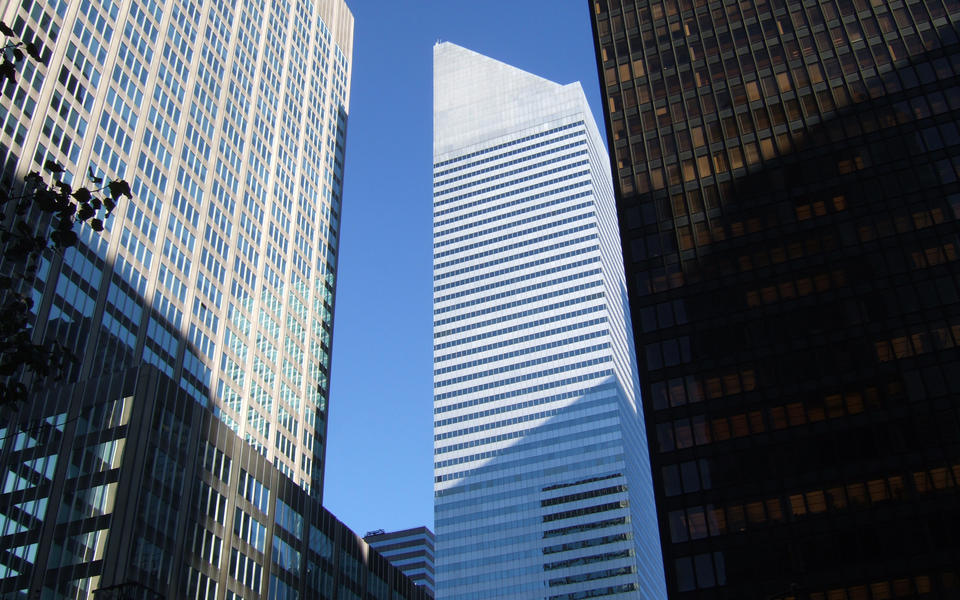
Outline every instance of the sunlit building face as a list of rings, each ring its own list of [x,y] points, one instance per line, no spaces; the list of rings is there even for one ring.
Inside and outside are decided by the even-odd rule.
[[[537,598],[569,599],[602,596],[665,598],[633,350],[611,184],[603,144],[579,84],[560,85],[445,42],[434,48],[434,468],[437,597],[442,599]]]
[[[35,42],[48,61],[46,66],[24,60],[17,84],[7,82],[0,105],[0,160],[4,185],[16,185],[24,174],[52,160],[63,166],[67,183],[88,184],[92,178],[128,180],[134,197],[119,207],[100,236],[84,230],[82,244],[59,259],[44,260],[33,291],[38,337],[63,341],[80,357],[68,379],[83,380],[144,362],[173,378],[200,403],[212,407],[224,423],[295,480],[320,497],[346,132],[354,20],[345,3],[335,0],[253,0],[242,2],[63,0],[48,2],[4,2],[2,16],[21,40]]]

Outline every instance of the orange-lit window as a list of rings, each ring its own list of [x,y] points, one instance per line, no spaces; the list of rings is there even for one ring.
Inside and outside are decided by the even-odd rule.
[[[793,403],[786,406],[790,426],[802,425],[806,423],[806,417],[802,403]]]
[[[765,522],[766,518],[763,503],[761,502],[754,502],[746,504],[746,513],[749,523],[753,524]]]
[[[835,487],[827,490],[826,493],[829,504],[836,509],[842,509],[846,507],[847,503],[843,487]]]
[[[903,497],[904,485],[903,477],[899,476],[892,476],[887,479],[892,498],[896,499],[900,499]]]
[[[847,484],[847,495],[849,500],[852,504],[867,505],[867,495],[866,488],[863,483]]]
[[[851,415],[860,413],[864,411],[863,398],[859,392],[854,392],[846,395],[845,399],[846,399],[847,410]]]
[[[688,516],[687,520],[689,528],[690,538],[696,540],[708,537],[708,532],[706,518],[702,509],[697,508],[695,509],[688,509]]]
[[[870,590],[874,600],[892,600],[891,592],[889,582],[871,583]]]
[[[764,159],[769,159],[775,156],[773,141],[770,137],[766,139],[760,140],[760,146],[761,154]]]
[[[779,285],[780,296],[785,299],[791,299],[796,297],[796,290],[793,282],[784,282]]]
[[[830,283],[829,276],[825,274],[815,276],[814,281],[817,291],[822,292],[826,291],[830,289]]]
[[[701,177],[709,177],[712,173],[710,165],[710,161],[709,156],[704,155],[697,157],[697,166],[699,173]]]
[[[691,447],[694,445],[692,432],[690,423],[688,419],[682,419],[675,422],[676,439],[676,445],[678,449],[683,449]]]
[[[806,514],[806,509],[803,496],[801,493],[796,495],[791,495],[789,498],[792,513],[794,516],[798,516]]]
[[[886,481],[882,478],[877,480],[872,480],[867,482],[867,487],[870,498],[872,502],[880,502],[888,499],[889,497],[888,491],[886,485]]]
[[[700,402],[704,399],[702,386],[697,378],[693,376],[688,376],[685,380],[689,403],[695,403]]]
[[[724,387],[727,394],[736,394],[741,392],[741,388],[738,373],[726,375],[723,378]]]
[[[671,407],[681,406],[687,403],[686,395],[684,391],[683,380],[678,378],[669,380],[668,393]]]
[[[748,436],[750,433],[747,423],[746,416],[742,414],[731,416],[730,420],[734,437],[736,438]]]
[[[818,399],[812,399],[808,402],[807,409],[807,414],[809,422],[819,422],[825,420],[826,414],[822,402]]]
[[[782,429],[788,426],[786,415],[783,407],[776,407],[771,409],[770,414],[774,429]]]
[[[715,536],[725,534],[727,530],[725,514],[723,508],[714,508],[713,505],[707,505],[705,510],[706,524],[709,530],[709,534]]]
[[[825,403],[828,418],[836,418],[841,417],[845,414],[842,397],[839,393],[835,395],[826,396]]]
[[[930,475],[935,489],[940,490],[945,489],[949,487],[953,487],[953,482],[949,471],[945,468],[936,468],[930,470]]]
[[[712,419],[713,436],[716,441],[724,441],[730,439],[730,431],[729,424],[726,419],[721,417],[722,418]]]
[[[755,372],[752,370],[746,370],[741,373],[741,376],[743,388],[744,391],[753,391],[756,387],[756,383]]]
[[[906,337],[904,336],[895,338],[891,341],[893,348],[894,355],[898,358],[904,358],[912,355],[912,351]]]
[[[827,507],[824,491],[818,490],[816,491],[808,492],[806,495],[806,499],[808,507],[811,513],[818,513],[825,512]]]
[[[870,600],[868,595],[868,591],[866,586],[855,586],[848,589],[849,600]]]
[[[880,341],[875,343],[875,348],[878,359],[881,362],[885,362],[889,361],[893,359],[893,353],[889,343],[885,341]]]
[[[694,436],[694,440],[697,445],[709,444],[711,442],[710,431],[706,418],[702,415],[692,418],[692,424]]]

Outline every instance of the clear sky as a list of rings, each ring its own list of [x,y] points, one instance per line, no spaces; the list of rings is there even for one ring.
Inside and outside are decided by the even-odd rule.
[[[602,115],[587,0],[347,0],[356,20],[332,363],[330,409],[324,505],[359,534],[381,527],[387,531],[432,524],[432,277],[431,273],[432,47],[437,40],[452,42],[561,84],[580,80],[599,124]]]

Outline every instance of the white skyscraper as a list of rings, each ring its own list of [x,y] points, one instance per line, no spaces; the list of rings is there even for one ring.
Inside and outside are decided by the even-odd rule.
[[[353,36],[353,17],[343,0],[12,0],[0,3],[0,15],[20,40],[36,43],[46,58],[46,67],[29,60],[21,61],[18,82],[7,82],[0,103],[0,165],[4,186],[12,186],[49,160],[64,166],[66,181],[83,186],[90,176],[129,181],[134,199],[120,205],[100,237],[85,228],[81,246],[43,263],[33,291],[37,336],[63,341],[82,358],[68,378],[83,380],[143,362],[155,365],[294,480],[320,494],[334,294]]]
[[[559,85],[446,42],[434,47],[434,362],[436,586],[439,600],[483,600],[494,598],[568,600],[597,597],[665,598],[662,563],[639,392],[612,186],[603,143],[579,84]]]

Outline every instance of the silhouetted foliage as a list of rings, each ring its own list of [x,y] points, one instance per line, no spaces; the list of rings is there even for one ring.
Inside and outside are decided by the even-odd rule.
[[[75,246],[79,240],[76,227],[88,227],[99,233],[122,197],[132,198],[128,183],[122,180],[105,181],[91,170],[87,173],[91,185],[75,188],[63,180],[64,167],[49,159],[44,166],[45,173],[35,171],[28,174],[18,195],[11,194],[10,190],[0,190],[0,208],[4,217],[0,226],[0,253],[3,269],[0,279],[0,406],[17,405],[27,399],[28,389],[23,380],[25,374],[31,374],[34,385],[49,379],[60,380],[75,357],[57,339],[47,343],[34,343],[31,312],[34,303],[31,293],[42,258]],[[28,57],[37,62],[43,62],[37,49],[32,43],[10,40],[16,35],[7,25],[0,22],[0,33],[7,37],[0,60],[0,86],[6,80],[16,81],[16,65]]]

